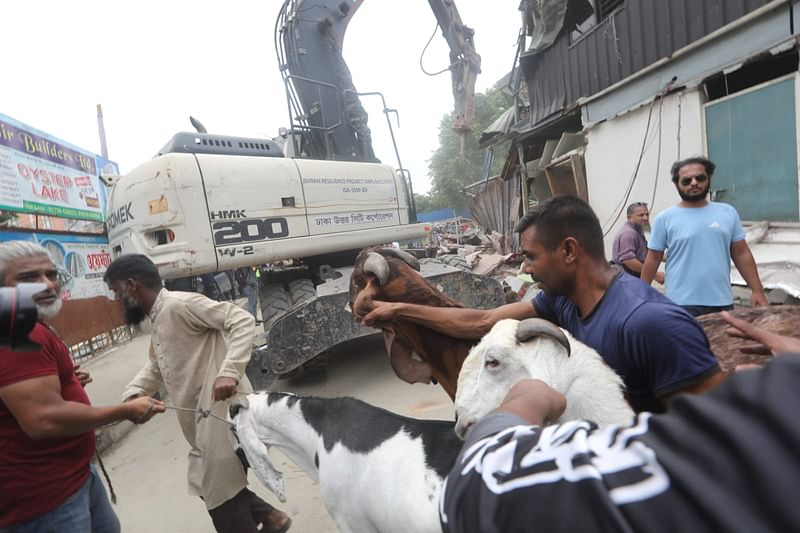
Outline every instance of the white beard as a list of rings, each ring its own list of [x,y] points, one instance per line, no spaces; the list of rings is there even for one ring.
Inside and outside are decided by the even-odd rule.
[[[59,298],[57,298],[56,301],[51,304],[47,305],[42,305],[36,304],[38,315],[39,320],[45,320],[54,318],[60,311],[64,302]]]

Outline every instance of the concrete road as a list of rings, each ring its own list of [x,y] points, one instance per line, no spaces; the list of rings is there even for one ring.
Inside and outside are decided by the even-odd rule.
[[[118,497],[116,509],[126,533],[170,532],[175,533],[214,533],[214,528],[200,499],[188,495],[186,489],[186,455],[188,448],[180,432],[174,412],[168,412],[133,430],[120,444],[105,455],[104,460]],[[272,389],[325,397],[352,396],[400,414],[422,418],[452,419],[452,402],[438,385],[410,385],[397,378],[391,370],[381,337],[376,335],[342,345],[332,356],[326,373],[307,376],[298,380],[276,382]],[[271,451],[274,463],[285,474],[287,502],[283,505],[250,474],[251,489],[268,501],[289,513],[293,520],[292,531],[296,533],[321,533],[337,531],[321,500],[317,484],[313,482],[298,468],[277,451]],[[208,423],[222,423],[209,419]]]

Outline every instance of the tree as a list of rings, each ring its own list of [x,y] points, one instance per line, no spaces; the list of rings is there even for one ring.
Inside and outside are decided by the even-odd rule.
[[[434,205],[432,197],[428,195],[422,194],[414,193],[414,198],[416,209],[418,213],[427,212],[436,210],[439,206]]]
[[[467,206],[470,198],[461,191],[464,187],[483,178],[484,152],[478,148],[478,140],[483,131],[507,109],[509,102],[497,86],[475,95],[475,108],[476,112],[474,130],[469,135],[467,141],[466,157],[463,161],[460,157],[460,137],[451,127],[453,120],[453,113],[446,114],[439,123],[439,145],[428,162],[429,174],[432,184],[429,200],[426,204],[427,210],[446,208],[460,209]],[[500,157],[495,158],[490,175],[495,175],[500,169],[508,145],[494,146],[495,151]],[[418,211],[424,212],[418,204]]]

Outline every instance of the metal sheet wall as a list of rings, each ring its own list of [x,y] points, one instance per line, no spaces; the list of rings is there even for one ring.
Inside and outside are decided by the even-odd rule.
[[[523,56],[521,63],[531,97],[531,121],[532,125],[573,103],[579,98],[596,94],[664,57],[713,32],[770,2],[770,0],[626,0],[625,5],[575,42],[571,43],[570,32],[564,29],[552,47],[538,54]],[[786,9],[788,26],[790,22],[788,4],[780,9]]]
[[[519,217],[520,186],[518,177],[515,176],[507,180],[496,178],[488,182],[484,190],[479,193],[470,201],[469,208],[474,220],[478,222],[487,232],[496,231],[506,236],[509,243],[513,243],[514,229]]]

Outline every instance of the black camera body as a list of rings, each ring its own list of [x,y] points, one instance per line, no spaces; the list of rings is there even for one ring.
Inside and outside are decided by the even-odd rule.
[[[47,289],[46,285],[41,283],[21,283],[14,287],[0,287],[0,347],[9,348],[14,351],[35,351],[42,347],[28,338],[38,319],[37,307],[33,299],[34,295]]]

